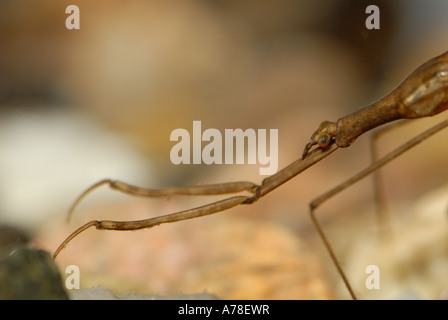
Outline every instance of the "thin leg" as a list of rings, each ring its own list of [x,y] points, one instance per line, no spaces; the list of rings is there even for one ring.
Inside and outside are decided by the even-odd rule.
[[[420,134],[394,150],[356,175],[341,184],[315,199],[310,204],[310,212],[311,218],[330,255],[332,260],[345,284],[349,292],[353,299],[357,298],[342,268],[339,263],[329,242],[317,220],[314,212],[317,207],[330,198],[368,175],[386,164],[392,160],[423,141],[429,137],[447,127],[448,127],[448,120],[446,120]]]
[[[160,189],[150,189],[134,186],[124,182],[110,179],[104,179],[91,186],[82,193],[74,202],[70,208],[67,215],[67,222],[70,222],[74,210],[83,198],[92,191],[103,185],[109,185],[112,189],[135,196],[152,197],[160,197],[174,195],[213,195],[237,193],[238,192],[247,191],[254,193],[259,186],[251,182],[234,182],[184,187],[175,187]]]
[[[93,220],[83,225],[68,236],[56,250],[53,256],[55,259],[62,249],[75,237],[87,229],[94,226],[98,230],[136,230],[154,227],[161,224],[181,221],[212,214],[229,209],[236,206],[245,203],[243,202],[249,198],[248,196],[237,196],[229,198],[196,208],[157,217],[135,221],[123,221],[101,220],[103,221]]]
[[[376,207],[376,213],[378,224],[378,226],[383,226],[387,225],[387,221],[389,214],[386,202],[386,197],[384,191],[383,184],[383,177],[381,169],[379,169],[373,172],[373,180],[374,200]],[[378,161],[379,158],[377,145],[379,138],[388,132],[402,126],[403,124],[410,123],[405,120],[403,121],[397,122],[381,128],[373,132],[370,139],[371,159],[372,164]]]
[[[271,176],[264,179],[261,185],[245,181],[233,182],[195,186],[181,187],[175,187],[160,189],[150,189],[134,186],[124,182],[108,179],[101,180],[88,188],[81,194],[77,198],[69,209],[67,216],[67,222],[69,222],[74,210],[85,196],[102,185],[109,185],[112,189],[135,196],[152,197],[158,197],[174,195],[214,195],[236,193],[246,191],[253,193],[253,197],[247,199],[246,204],[252,203],[291,179],[300,173],[329,155],[338,148],[334,143],[330,147],[322,149],[317,149],[309,153],[306,159],[298,159],[286,167]]]
[[[356,296],[341,266],[337,260],[336,256],[327,238],[314,213],[315,207],[313,207],[311,202],[310,209],[310,215],[313,223],[319,234],[319,235],[323,241],[325,246],[331,257],[331,258],[335,265],[337,269],[339,274],[343,280],[353,300],[357,300]]]
[[[70,219],[74,209],[83,198],[94,189],[106,184],[116,190],[133,195],[158,197],[172,195],[203,195],[235,193],[247,190],[254,194],[250,196],[237,196],[212,203],[201,207],[155,218],[137,221],[102,221],[94,220],[87,223],[76,230],[68,237],[67,237],[54,253],[55,258],[67,244],[78,235],[87,229],[93,226],[100,230],[136,230],[145,228],[149,228],[162,223],[175,222],[211,214],[226,210],[241,204],[251,204],[300,173],[329,155],[337,149],[336,144],[324,149],[318,149],[311,151],[306,159],[300,159],[295,161],[288,166],[271,176],[263,180],[261,186],[250,182],[235,182],[207,185],[187,187],[159,189],[147,189],[133,186],[123,182],[106,179],[100,181],[96,183],[83,192],[75,201],[71,207],[67,218]]]

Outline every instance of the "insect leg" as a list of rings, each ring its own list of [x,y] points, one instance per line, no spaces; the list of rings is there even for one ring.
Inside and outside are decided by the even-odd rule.
[[[310,212],[311,218],[320,236],[330,255],[332,260],[345,284],[349,292],[353,299],[357,298],[342,268],[337,260],[336,256],[327,238],[314,213],[318,206],[338,193],[342,191],[371,173],[377,170],[389,162],[428,138],[434,134],[440,131],[448,126],[448,119],[447,119],[413,138],[392,151],[351,178],[313,200],[310,204]]]

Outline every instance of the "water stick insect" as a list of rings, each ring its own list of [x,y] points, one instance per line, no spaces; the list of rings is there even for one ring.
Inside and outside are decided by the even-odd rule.
[[[380,100],[334,122],[323,121],[305,146],[301,157],[276,173],[264,179],[260,185],[247,181],[158,189],[149,189],[134,186],[121,181],[106,179],[99,181],[84,191],[75,201],[69,211],[67,218],[69,220],[75,208],[84,197],[99,186],[107,185],[115,190],[137,196],[158,197],[177,195],[216,195],[249,192],[253,195],[238,195],[195,208],[157,217],[135,221],[92,220],[77,229],[65,239],[55,251],[54,258],[58,256],[63,248],[78,235],[90,227],[94,227],[99,230],[136,230],[150,228],[165,223],[170,223],[204,216],[227,210],[239,205],[254,203],[264,196],[331,154],[339,148],[349,147],[359,136],[366,132],[390,122],[402,119],[413,119],[434,116],[448,109],[448,51],[426,62],[409,75],[396,89]],[[331,245],[317,219],[315,213],[316,208],[331,197],[375,171],[400,155],[448,126],[448,120],[445,120],[408,141],[372,164],[348,180],[310,202],[310,215],[314,225],[352,298],[356,300],[356,295],[335,255]]]

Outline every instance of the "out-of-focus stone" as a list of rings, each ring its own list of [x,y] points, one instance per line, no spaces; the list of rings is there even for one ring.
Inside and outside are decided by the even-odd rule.
[[[1,257],[0,264],[0,300],[13,300],[17,299],[26,300],[47,300],[68,299],[67,293],[65,292],[59,271],[52,258],[48,253],[42,250],[25,248],[22,247],[12,252],[10,255]]]

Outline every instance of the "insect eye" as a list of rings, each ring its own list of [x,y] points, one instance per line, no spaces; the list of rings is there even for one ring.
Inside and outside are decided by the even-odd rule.
[[[329,133],[323,133],[319,134],[318,138],[317,143],[320,147],[326,147],[328,146],[330,142],[330,138],[328,134]]]

